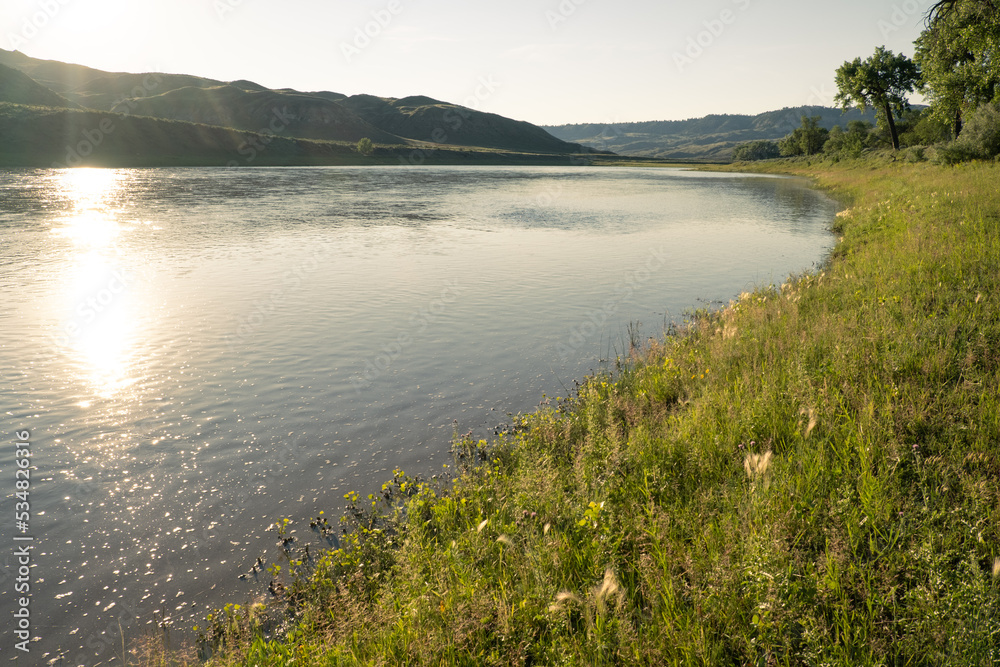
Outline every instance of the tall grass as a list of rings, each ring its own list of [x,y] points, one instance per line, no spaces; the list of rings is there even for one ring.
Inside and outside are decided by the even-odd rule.
[[[849,206],[835,223],[842,238],[825,269],[745,294],[718,313],[699,313],[684,331],[621,360],[614,375],[588,378],[575,395],[517,420],[515,429],[491,442],[459,441],[454,483],[434,486],[399,474],[371,506],[351,496],[353,530],[340,549],[308,559],[290,555],[294,576],[279,575],[285,627],[269,633],[244,610],[210,628],[205,642],[218,648],[212,664],[410,665],[615,664],[696,665],[1000,665],[1000,451],[1000,204],[997,165],[841,163],[782,166],[810,176]]]

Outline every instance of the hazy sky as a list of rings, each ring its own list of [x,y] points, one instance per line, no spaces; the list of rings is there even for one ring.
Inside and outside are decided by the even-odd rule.
[[[4,0],[0,15],[0,47],[40,58],[79,63],[111,71],[156,71],[194,74],[222,80],[249,79],[269,87],[398,97],[421,94],[540,124],[680,119],[715,113],[752,113],[805,104],[832,104],[834,71],[844,60],[869,56],[879,44],[911,56],[929,0],[842,0],[835,2],[800,0],[338,0],[90,0]]]

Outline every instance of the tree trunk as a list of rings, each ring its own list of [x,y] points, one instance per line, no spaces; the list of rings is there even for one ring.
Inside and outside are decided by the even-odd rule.
[[[899,140],[890,105],[887,100],[884,105],[884,110],[887,120],[890,132],[892,144],[894,150],[899,150]]]
[[[954,134],[953,139],[957,139],[959,136],[963,127],[961,110],[956,110],[955,117],[953,129]]]

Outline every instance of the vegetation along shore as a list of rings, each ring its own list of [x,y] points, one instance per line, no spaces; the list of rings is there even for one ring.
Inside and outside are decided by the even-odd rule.
[[[1000,665],[1000,164],[1000,74],[996,67],[1000,12],[988,0],[943,0],[933,4],[913,62],[882,47],[837,69],[838,103],[876,112],[876,127],[860,120],[829,132],[812,116],[778,144],[761,141],[737,149],[738,170],[805,175],[844,204],[833,229],[841,238],[823,269],[752,290],[718,312],[698,311],[661,339],[631,342],[611,373],[586,378],[573,394],[516,419],[509,430],[488,442],[458,438],[448,480],[419,480],[398,472],[378,497],[347,496],[348,510],[338,548],[311,553],[291,539],[285,519],[277,524],[283,560],[270,564],[269,600],[218,610],[202,629],[198,651],[214,665],[606,665]],[[156,640],[146,643],[146,664],[173,664],[185,657]],[[910,119],[908,95],[919,85],[932,104]],[[320,515],[309,528],[332,538],[334,528]]]
[[[199,651],[215,665],[356,664],[792,664],[881,665],[994,664],[1000,657],[1000,400],[1000,203],[997,164],[976,162],[947,166],[882,159],[801,160],[754,164],[755,169],[807,175],[845,204],[835,226],[841,239],[824,269],[746,293],[722,311],[692,313],[687,324],[662,339],[634,346],[611,374],[587,378],[573,395],[516,420],[513,430],[489,442],[458,439],[452,480],[428,482],[397,474],[377,499],[349,495],[348,529],[337,550],[307,553],[289,543],[283,561],[271,566],[272,597],[256,605],[230,606],[210,616]],[[145,648],[145,664],[174,664],[185,659],[154,640]],[[318,516],[312,529],[324,533],[332,527]]]

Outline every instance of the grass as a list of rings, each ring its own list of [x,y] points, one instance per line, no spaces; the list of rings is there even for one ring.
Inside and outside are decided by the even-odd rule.
[[[838,246],[825,269],[744,294],[719,313],[697,312],[680,332],[631,352],[612,376],[590,377],[558,404],[519,418],[512,431],[489,443],[458,440],[453,481],[431,484],[398,473],[377,498],[348,497],[350,530],[338,550],[308,556],[289,548],[283,570],[276,572],[278,601],[265,608],[222,610],[203,632],[212,665],[528,665],[1000,665],[1000,306],[1000,167],[990,163],[947,168],[921,164],[843,161],[836,165],[798,162],[762,167],[809,175],[849,207],[837,217]],[[148,664],[168,664],[172,658],[160,654]]]

